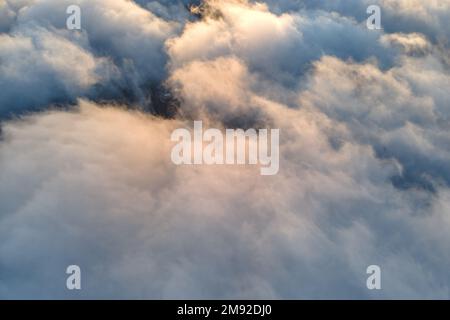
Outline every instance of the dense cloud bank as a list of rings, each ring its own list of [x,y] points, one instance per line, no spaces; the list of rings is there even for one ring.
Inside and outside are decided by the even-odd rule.
[[[0,147],[0,298],[450,298],[450,134],[450,59],[446,23],[450,15],[450,1],[371,1],[383,7],[382,30],[370,31],[366,27],[368,1],[267,1],[209,0],[196,7],[200,1],[50,0],[0,0],[0,117],[2,121]],[[176,167],[170,160],[172,130],[192,126],[192,120],[201,120],[213,127],[267,127],[280,129],[280,174],[264,178],[253,166],[216,166]],[[65,7],[76,2],[82,8],[83,30],[77,33],[65,29]],[[72,263],[82,267],[83,290],[74,293],[65,289],[65,268]],[[382,291],[369,291],[366,287],[366,267],[374,263],[382,268]]]

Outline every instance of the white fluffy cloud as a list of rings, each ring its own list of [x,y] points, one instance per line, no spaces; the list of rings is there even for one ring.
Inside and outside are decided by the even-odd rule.
[[[450,57],[439,24],[448,14],[446,4],[420,2],[413,7],[406,2],[380,1],[387,15],[384,31],[365,30],[365,1],[285,1],[261,3],[234,0],[208,1],[195,10],[200,17],[189,15],[183,1],[75,1],[85,8],[84,32],[73,34],[64,30],[66,1],[6,1],[0,10],[0,86],[0,111],[6,114],[39,106],[43,111],[1,123],[0,157],[0,298],[443,298],[449,298],[450,157],[449,120]],[[280,129],[280,173],[265,178],[252,166],[216,166],[176,167],[170,160],[170,134],[175,128],[191,126],[194,119],[218,127],[268,127]],[[166,86],[178,108],[174,119],[164,119],[142,111],[143,101],[135,98],[152,94],[152,86]],[[65,267],[73,263],[82,267],[83,291],[75,293],[65,290]],[[382,266],[382,292],[366,289],[366,267],[373,263]],[[54,110],[51,104],[73,102],[67,110]],[[111,100],[106,104],[87,100]]]
[[[335,55],[343,59],[351,58],[360,61],[373,57],[378,58],[382,64],[387,65],[391,63],[392,52],[378,43],[379,34],[371,32],[360,25],[355,24],[353,20],[331,13],[318,12],[308,13],[286,13],[278,15],[269,11],[266,5],[260,3],[249,4],[245,1],[209,1],[204,21],[187,24],[182,36],[168,41],[168,51],[170,55],[170,65],[175,68],[191,61],[211,59],[227,55],[234,55],[243,60],[253,71],[262,72],[265,78],[274,78],[277,83],[292,85],[297,83],[299,78],[308,67],[310,62],[325,54]]]
[[[164,20],[156,16],[150,11],[130,1],[123,0],[89,1],[82,0],[70,1],[41,0],[37,1],[19,1],[11,0],[4,3],[0,12],[0,24],[8,33],[1,35],[0,54],[7,54],[6,61],[0,67],[9,69],[0,74],[0,83],[11,88],[10,92],[0,91],[0,110],[18,113],[24,110],[32,110],[54,103],[73,103],[74,97],[82,96],[100,100],[126,99],[146,105],[151,102],[150,94],[146,91],[150,85],[156,85],[163,80],[165,73],[166,55],[163,49],[165,40],[174,34],[179,28],[179,23]],[[79,5],[81,10],[82,32],[66,31],[66,8],[74,4]],[[10,95],[17,96],[24,86],[31,86],[23,99],[16,101]],[[24,41],[29,43],[27,47],[23,46]],[[18,76],[10,77],[11,73]]]
[[[36,26],[33,30],[29,29],[11,34],[0,34],[0,86],[5,89],[0,92],[0,115],[14,114],[24,109],[29,110],[33,108],[47,107],[49,102],[65,102],[69,99],[73,99],[80,95],[86,94],[96,85],[103,81],[109,81],[109,78],[118,72],[115,67],[108,59],[94,56],[83,48],[76,44],[58,35]]]
[[[274,11],[280,12],[295,11],[303,9],[326,11],[333,11],[345,16],[354,17],[357,21],[365,23],[368,16],[366,12],[367,7],[371,5],[378,5],[382,10],[382,14],[383,28],[388,32],[404,32],[408,33],[415,32],[419,32],[425,34],[435,41],[444,40],[450,36],[447,20],[450,18],[450,0],[432,0],[428,1],[414,0],[307,0],[268,0],[267,2]]]

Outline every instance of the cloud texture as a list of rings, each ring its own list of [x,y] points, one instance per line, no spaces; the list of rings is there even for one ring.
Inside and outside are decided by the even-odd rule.
[[[112,1],[0,0],[0,116],[2,120],[0,147],[0,298],[431,298],[448,299],[450,295],[450,107],[450,59],[446,23],[450,14],[450,1],[374,1],[383,8],[382,31],[369,31],[365,25],[367,1],[269,1],[207,0],[188,12],[189,1]],[[250,166],[216,166],[176,167],[170,160],[172,130],[192,126],[192,120],[201,120],[216,128],[280,128],[280,172],[277,176],[261,177],[258,168]],[[82,8],[83,30],[76,33],[65,29],[65,7],[75,2]],[[81,265],[83,290],[74,293],[65,289],[65,268],[71,264]],[[366,288],[366,267],[373,264],[381,266],[383,291],[371,291]]]

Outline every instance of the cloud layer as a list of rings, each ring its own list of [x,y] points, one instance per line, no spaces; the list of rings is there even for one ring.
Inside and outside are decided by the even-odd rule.
[[[189,1],[38,1],[0,0],[0,93],[1,138],[0,143],[0,298],[430,298],[449,299],[450,289],[450,168],[449,105],[450,65],[447,27],[450,1],[378,1],[383,11],[383,31],[369,31],[365,25],[367,1],[207,1],[188,12]],[[262,177],[255,166],[215,166],[177,167],[170,162],[171,132],[176,128],[192,126],[192,120],[201,120],[216,128],[280,128],[280,173],[273,177]],[[83,11],[83,32],[65,31],[65,7],[77,2]],[[74,293],[65,288],[65,267],[77,263],[82,269],[82,290]],[[373,263],[382,267],[382,291],[371,291],[366,288],[366,268]]]

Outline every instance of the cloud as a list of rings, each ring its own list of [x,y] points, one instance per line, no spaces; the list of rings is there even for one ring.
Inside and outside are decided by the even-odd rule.
[[[147,80],[161,78],[164,69],[164,52],[162,52],[162,46],[165,40],[174,33],[178,25],[170,21],[166,21],[157,17],[149,11],[131,1],[120,0],[94,1],[79,0],[75,1],[64,1],[44,0],[24,9],[18,20],[19,24],[33,21],[39,24],[49,24],[59,29],[65,29],[67,14],[57,14],[63,12],[69,5],[75,4],[80,6],[82,14],[82,28],[87,35],[90,45],[97,54],[104,52],[113,58],[119,66],[130,64],[130,68]]]
[[[447,208],[449,196],[438,194],[431,207],[425,205],[435,197],[421,191],[405,193],[393,187],[388,178],[400,170],[395,161],[378,159],[370,147],[349,142],[336,150],[330,143],[326,132],[335,126],[320,115],[301,110],[291,110],[268,101],[265,109],[284,133],[281,146],[282,172],[271,178],[262,177],[252,167],[176,167],[168,160],[171,144],[169,140],[171,130],[190,124],[172,120],[163,120],[136,112],[81,102],[80,109],[72,112],[53,111],[3,125],[1,192],[2,213],[0,254],[2,258],[2,274],[10,275],[2,281],[1,295],[5,297],[74,297],[64,287],[64,266],[74,263],[79,264],[86,275],[80,297],[191,298],[227,298],[372,297],[365,289],[365,267],[375,260],[386,271],[385,289],[379,297],[445,297],[447,288],[439,283],[448,276],[446,267],[434,265],[435,251],[446,257],[448,220],[441,210],[432,214],[434,206]],[[410,246],[417,249],[399,254],[395,253]],[[21,276],[22,272],[29,274],[27,282]],[[432,245],[433,251],[424,250]]]
[[[14,114],[23,110],[47,107],[48,103],[66,102],[78,96],[88,94],[94,87],[102,81],[106,81],[117,72],[114,65],[106,58],[96,57],[78,45],[43,28],[38,27],[11,34],[0,34],[0,86],[5,89],[0,94],[0,114],[4,116],[10,114]]]
[[[320,110],[332,118],[344,124],[350,130],[352,139],[356,139],[360,143],[367,143],[373,146],[380,157],[394,157],[401,162],[405,170],[401,179],[406,185],[419,183],[425,187],[432,188],[436,181],[450,183],[449,168],[446,163],[450,160],[447,150],[446,126],[449,116],[444,100],[449,98],[444,88],[450,84],[450,77],[437,71],[445,68],[434,56],[428,56],[424,59],[407,57],[402,60],[402,64],[386,72],[380,70],[373,64],[349,64],[334,58],[325,58],[316,63],[316,70],[308,83],[307,89],[300,94],[300,102],[303,106]],[[423,75],[416,77],[419,71]],[[434,88],[428,85],[433,82]],[[341,137],[345,140],[350,137]]]
[[[138,102],[144,107],[152,109],[152,99],[149,87],[158,85],[165,76],[166,55],[163,49],[165,40],[174,34],[179,27],[177,23],[158,18],[149,11],[130,1],[121,0],[95,1],[64,1],[45,0],[41,1],[8,1],[3,12],[14,16],[14,21],[1,18],[2,24],[9,24],[9,33],[1,35],[5,40],[0,45],[0,50],[9,55],[2,67],[8,69],[0,74],[0,82],[12,88],[11,92],[3,91],[0,95],[3,110],[18,114],[22,111],[34,110],[43,106],[56,103],[74,103],[74,97],[82,96],[98,100],[116,100]],[[66,30],[66,8],[73,3],[81,7],[82,32]],[[42,88],[41,92],[32,89],[25,94],[26,98],[20,101],[14,102],[10,95],[17,96],[17,91],[24,86],[25,80],[28,86]],[[30,42],[27,47],[18,44],[26,41]],[[20,79],[8,76],[11,74],[20,75]],[[12,47],[9,42],[19,43]],[[31,55],[24,60],[23,55]]]
[[[371,32],[364,27],[356,24],[353,20],[336,14],[323,12],[315,13],[286,13],[279,15],[270,12],[266,6],[260,3],[250,4],[245,1],[208,1],[208,9],[204,11],[204,19],[199,22],[187,24],[181,37],[171,39],[167,42],[170,59],[170,65],[175,68],[195,60],[206,60],[228,55],[235,55],[244,61],[252,71],[260,72],[267,78],[273,78],[278,83],[294,86],[300,77],[308,68],[310,62],[325,54],[334,55],[344,59],[349,58],[360,61],[375,57],[385,66],[390,65],[392,53],[386,48],[381,46],[377,41],[379,34]]]
[[[5,1],[7,0],[1,0],[0,3],[0,32],[4,32],[8,30],[10,26],[13,22],[15,18],[16,14],[10,7],[8,2]]]
[[[384,45],[389,46],[397,46],[407,54],[409,55],[416,54],[424,54],[428,52],[432,47],[431,45],[424,36],[424,35],[416,33],[406,34],[396,33],[391,34],[387,34],[382,36],[380,40]]]
[[[66,1],[4,1],[0,11],[0,86],[0,112],[15,115],[25,111],[36,111],[1,123],[0,169],[0,297],[9,298],[403,298],[449,298],[449,226],[450,191],[449,112],[450,59],[445,41],[446,31],[439,28],[448,11],[433,1],[416,3],[416,8],[405,2],[382,1],[384,31],[370,31],[365,28],[365,1],[205,1],[188,15],[185,1],[75,1],[82,7],[84,31],[73,33],[64,29]],[[190,128],[193,120],[203,120],[206,125],[218,128],[280,128],[280,174],[264,178],[254,166],[211,166],[177,167],[170,160],[172,130],[183,127]],[[74,293],[65,289],[66,266],[77,263],[82,269],[82,291]],[[366,267],[374,263],[382,268],[382,291],[369,291],[366,287]],[[176,108],[173,117],[160,118],[150,105],[154,103],[156,87],[162,89],[159,108]]]
[[[449,35],[447,24],[450,12],[450,0],[434,0],[430,1],[410,0],[338,0],[334,1],[322,0],[283,0],[279,1],[269,0],[267,2],[272,10],[279,12],[290,12],[305,9],[309,10],[332,11],[339,13],[341,15],[354,18],[359,22],[364,23],[368,17],[366,10],[370,5],[376,5],[380,6],[382,14],[382,28],[389,33],[401,32],[406,33],[412,33],[416,32],[425,34],[435,42],[448,39]]]

